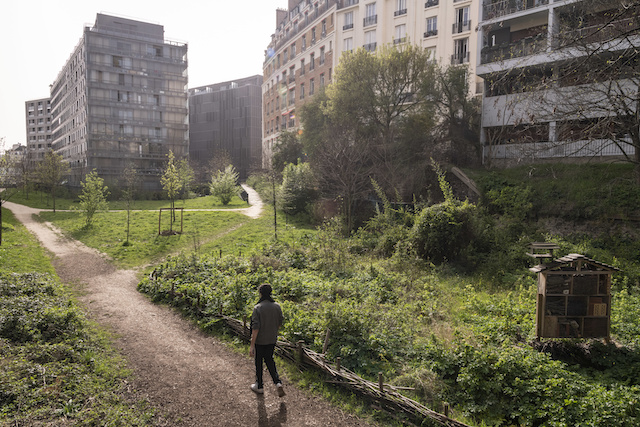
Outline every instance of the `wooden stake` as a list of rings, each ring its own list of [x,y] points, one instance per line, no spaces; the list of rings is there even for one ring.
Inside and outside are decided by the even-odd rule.
[[[379,389],[381,393],[384,393],[383,373],[379,371],[378,376]]]
[[[325,355],[329,344],[330,335],[330,331],[331,332],[329,328],[327,328],[324,342],[323,347],[322,353]]]
[[[339,371],[340,371],[341,367],[341,359],[342,358],[338,357],[336,359],[336,370]]]

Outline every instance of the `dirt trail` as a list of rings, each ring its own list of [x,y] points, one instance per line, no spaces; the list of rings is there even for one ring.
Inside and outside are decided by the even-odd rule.
[[[367,426],[364,422],[331,406],[324,401],[287,384],[285,376],[284,380],[287,396],[279,398],[273,385],[265,383],[265,396],[256,396],[249,388],[254,376],[252,359],[247,355],[234,353],[218,340],[205,335],[167,307],[155,305],[135,290],[140,277],[135,270],[117,270],[104,255],[76,241],[66,238],[49,223],[35,222],[32,216],[40,211],[6,201],[5,206],[41,241],[42,245],[54,254],[54,265],[60,277],[65,283],[80,285],[84,292],[80,299],[90,317],[117,334],[116,344],[133,371],[133,389],[160,410],[154,424],[161,426]],[[258,195],[250,191],[251,215],[259,215]]]

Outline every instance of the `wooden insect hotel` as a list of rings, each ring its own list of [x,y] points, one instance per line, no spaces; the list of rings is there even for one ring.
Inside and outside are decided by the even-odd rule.
[[[612,274],[620,269],[588,258],[580,254],[570,254],[549,262],[533,267],[529,270],[538,274],[538,287],[536,321],[536,333],[539,338],[610,338],[611,284]],[[555,246],[547,244],[533,243],[529,255],[535,258],[552,258]]]

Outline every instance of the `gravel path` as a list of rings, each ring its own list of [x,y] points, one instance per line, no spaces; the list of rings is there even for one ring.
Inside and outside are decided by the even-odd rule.
[[[279,398],[274,387],[266,383],[264,396],[257,396],[248,389],[254,378],[253,361],[248,355],[235,353],[215,338],[206,336],[190,323],[167,307],[155,305],[135,289],[140,277],[135,270],[117,270],[106,256],[74,240],[67,239],[49,223],[42,223],[32,220],[39,210],[7,202],[5,206],[29,229],[54,256],[54,266],[63,282],[79,287],[83,291],[80,300],[91,318],[116,333],[116,344],[133,372],[132,387],[138,394],[147,398],[158,410],[155,425],[166,426],[367,426],[364,422],[331,406],[324,401],[292,386],[284,379],[287,396]],[[244,213],[252,217],[258,216],[262,208],[256,193],[249,189],[249,199],[253,204]]]

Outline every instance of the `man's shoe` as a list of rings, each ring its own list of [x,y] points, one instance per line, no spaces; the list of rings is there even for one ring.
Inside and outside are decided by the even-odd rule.
[[[285,396],[285,392],[282,383],[277,383],[276,385],[278,393],[278,396],[281,397]]]
[[[263,394],[264,392],[263,388],[259,388],[257,384],[255,383],[250,386],[251,390],[257,394]]]

